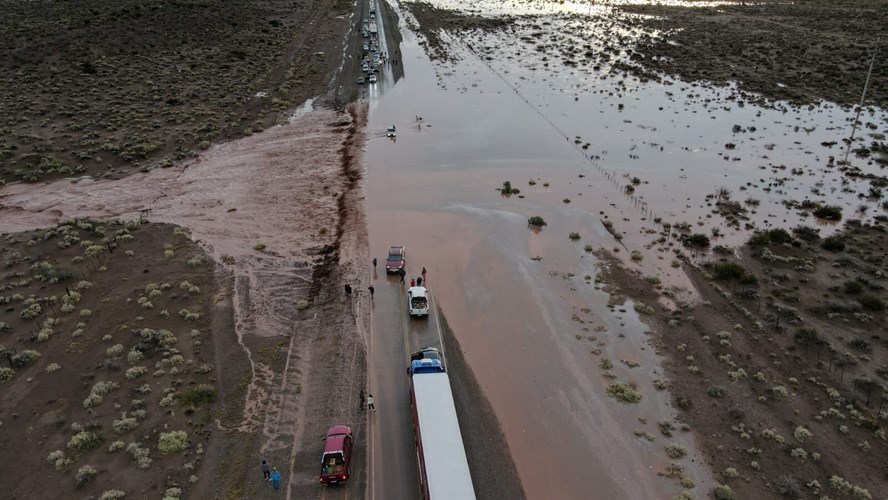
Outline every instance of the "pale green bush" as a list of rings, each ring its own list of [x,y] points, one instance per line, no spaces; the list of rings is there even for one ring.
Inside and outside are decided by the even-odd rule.
[[[116,344],[106,349],[106,354],[109,358],[114,359],[118,358],[123,355],[124,350],[124,346],[121,344]]]
[[[111,443],[108,448],[108,452],[112,453],[123,449],[126,447],[126,443],[123,441],[118,440]]]
[[[52,363],[48,365],[47,365],[45,369],[46,373],[52,373],[60,369],[61,368],[59,364],[57,363]]]
[[[4,367],[0,367],[0,383],[4,383],[10,380],[15,376],[15,372],[12,368]]]
[[[80,488],[95,478],[97,474],[96,468],[90,465],[85,465],[80,467],[75,476],[75,480],[77,488]]]
[[[137,418],[127,417],[125,413],[124,413],[121,419],[114,420],[112,427],[117,434],[122,434],[130,431],[135,428],[138,424]]]
[[[70,465],[73,461],[65,456],[65,453],[61,450],[56,450],[48,455],[47,460],[56,470],[61,470]]]
[[[187,449],[189,447],[188,434],[184,431],[170,431],[172,432],[161,433],[158,439],[158,449],[165,454],[173,453]]]
[[[806,428],[802,426],[797,426],[794,432],[794,438],[800,443],[804,443],[810,440],[814,435]]]
[[[80,453],[94,449],[101,445],[104,438],[101,434],[91,431],[84,431],[79,432],[72,437],[67,444],[67,448],[72,451]]]
[[[128,380],[133,380],[147,373],[147,368],[143,366],[135,366],[137,367],[132,367],[126,370],[125,375]]]
[[[127,445],[126,450],[136,461],[137,467],[140,469],[147,469],[151,466],[152,460],[150,457],[150,451],[148,448],[142,447],[140,443],[134,442]]]
[[[126,495],[126,493],[120,490],[112,489],[113,490],[108,490],[102,493],[98,500],[118,500],[124,498]]]

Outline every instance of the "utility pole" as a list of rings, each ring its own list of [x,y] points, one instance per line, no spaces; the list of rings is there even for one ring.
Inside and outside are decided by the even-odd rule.
[[[860,115],[862,110],[869,85],[878,49],[879,40],[877,39],[869,67],[859,107],[858,107],[854,121],[851,134],[849,138],[844,159],[842,163],[847,165],[851,147],[853,143],[854,135],[855,135]]]

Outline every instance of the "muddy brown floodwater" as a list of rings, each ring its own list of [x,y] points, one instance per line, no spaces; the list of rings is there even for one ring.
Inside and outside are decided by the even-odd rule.
[[[355,404],[364,379],[365,311],[360,303],[350,305],[342,301],[340,282],[351,282],[360,291],[364,273],[357,271],[357,262],[363,263],[366,253],[366,234],[358,186],[367,106],[351,105],[349,114],[313,106],[310,100],[285,125],[275,126],[262,134],[214,146],[198,159],[179,168],[159,169],[115,181],[65,180],[44,185],[20,184],[5,186],[0,193],[0,231],[16,231],[46,226],[66,218],[84,218],[164,221],[189,228],[193,237],[213,255],[223,274],[231,277],[236,335],[250,366],[242,421],[228,433],[258,437],[257,448],[243,457],[220,457],[219,468],[243,460],[258,463],[258,455],[278,464],[297,464],[292,470],[284,470],[288,490],[320,492],[314,462],[321,452],[319,439],[332,422],[347,422],[359,433],[364,429]],[[363,460],[357,466],[353,489],[363,489]],[[354,383],[341,385],[335,394],[329,390],[329,380],[340,378]],[[308,307],[300,313],[299,300],[306,300]],[[281,370],[272,367],[281,360]]]
[[[853,115],[849,110],[824,101],[805,108],[762,99],[731,84],[720,87],[668,78],[646,83],[616,69],[624,51],[646,34],[634,17],[605,5],[535,2],[476,2],[443,0],[432,5],[480,15],[514,15],[499,29],[436,33],[434,37],[405,33],[403,52],[408,77],[370,106],[367,197],[371,254],[383,255],[388,244],[406,244],[411,272],[426,266],[439,304],[500,423],[528,498],[668,498],[687,488],[695,496],[707,494],[716,481],[692,432],[663,433],[662,428],[683,429],[666,392],[657,391],[666,378],[649,329],[635,312],[674,307],[695,299],[694,291],[677,258],[705,259],[681,244],[680,234],[700,233],[715,244],[731,248],[745,241],[752,230],[806,224],[830,235],[836,227],[818,222],[801,204],[831,204],[865,219],[875,212],[860,206],[873,180],[883,175],[877,162],[852,157],[853,169],[836,165]],[[611,294],[598,281],[604,263],[595,257],[596,250],[606,251],[669,295],[651,304],[637,304]],[[887,120],[884,110],[869,108],[865,113],[868,132],[859,141],[879,140]],[[606,394],[609,384],[625,382],[642,394],[639,404],[621,404]],[[670,458],[665,448],[676,444],[689,452],[683,459]],[[547,224],[539,231],[529,231],[528,217],[541,216]],[[392,123],[398,127],[397,141],[386,140],[381,134]],[[503,197],[498,190],[506,180],[521,192]],[[436,57],[445,49],[450,57],[430,64],[423,45]],[[601,66],[579,60],[586,50]],[[856,168],[865,178],[846,174]],[[418,24],[408,13],[407,26]]]

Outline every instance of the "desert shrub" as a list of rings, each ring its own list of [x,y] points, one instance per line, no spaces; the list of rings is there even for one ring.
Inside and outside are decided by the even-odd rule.
[[[810,226],[801,225],[796,227],[792,230],[795,235],[799,238],[806,241],[811,241],[817,239],[819,236],[819,229],[814,228]]]
[[[197,312],[192,312],[187,309],[181,309],[178,314],[182,318],[187,321],[193,321],[199,319],[201,316],[201,314]]]
[[[735,406],[729,409],[728,413],[730,417],[736,420],[742,420],[745,416],[745,411],[739,407]]]
[[[790,455],[795,459],[800,462],[804,462],[807,460],[808,456],[807,452],[801,448],[795,448],[791,450]]]
[[[855,295],[863,292],[865,288],[862,282],[856,280],[848,280],[843,285],[843,289],[846,294],[850,294]]]
[[[90,465],[85,465],[80,467],[75,475],[76,488],[81,488],[96,477],[97,473],[96,468]]]
[[[99,498],[99,500],[118,500],[124,498],[126,495],[126,493],[120,490],[113,489],[111,490],[105,490]]]
[[[179,500],[183,493],[182,489],[178,487],[171,487],[164,490],[163,500]]]
[[[817,208],[813,211],[813,215],[818,218],[835,221],[841,220],[842,216],[842,208],[838,206],[825,205]]]
[[[520,190],[517,188],[513,188],[510,181],[504,181],[502,186],[500,190],[503,195],[519,194]]]
[[[620,382],[618,382],[608,385],[606,391],[608,395],[624,403],[638,403],[642,398],[642,394],[635,389],[635,388],[628,384]]]
[[[784,399],[788,397],[788,391],[783,385],[778,385],[771,388],[771,391],[775,398]]]
[[[152,462],[149,449],[141,446],[139,442],[134,442],[127,445],[126,450],[136,461],[137,467],[140,469],[148,469]]]
[[[878,312],[884,311],[886,307],[885,303],[880,298],[870,295],[864,295],[856,299],[863,308],[869,311],[873,311]]]
[[[733,262],[727,262],[725,263],[719,263],[714,265],[712,274],[715,278],[720,280],[727,279],[742,279],[747,273],[746,269],[740,264]]]
[[[750,237],[747,243],[753,247],[760,247],[769,245],[770,239],[767,233],[763,232],[757,232]]]
[[[83,430],[74,435],[67,444],[68,449],[75,452],[80,453],[94,449],[100,446],[104,439],[102,435],[96,432]]]
[[[26,320],[33,319],[39,316],[42,312],[42,308],[39,303],[34,302],[30,304],[24,309],[20,313],[21,318]]]
[[[296,304],[296,309],[299,310],[303,310],[307,309],[310,305],[309,301],[304,299],[300,299]]]
[[[720,386],[715,385],[711,386],[707,389],[707,394],[711,397],[716,398],[720,398],[724,396],[725,389]]]
[[[730,479],[732,479],[740,476],[736,469],[732,467],[729,467],[724,470],[722,474],[725,478]]]
[[[127,379],[132,380],[144,375],[147,371],[147,368],[143,366],[135,366],[137,367],[132,367],[126,370],[125,375]]]
[[[569,239],[573,240],[575,241],[580,239],[581,237],[579,233],[577,232],[571,232],[569,235]]]
[[[826,250],[832,252],[842,252],[845,248],[845,243],[840,237],[834,236],[826,237],[821,244],[821,247]]]
[[[775,484],[775,490],[779,495],[790,498],[798,498],[801,494],[801,489],[796,479],[791,476],[786,475],[779,477]]]
[[[108,448],[108,452],[111,453],[118,451],[125,448],[127,444],[123,441],[118,440],[111,443]]]
[[[784,243],[788,243],[792,241],[792,237],[790,233],[784,229],[780,228],[776,228],[768,231],[767,232],[768,237],[771,242],[780,244]]]
[[[184,450],[189,447],[188,434],[184,431],[173,431],[169,432],[161,433],[158,439],[158,448],[162,453],[167,454]]]
[[[14,377],[15,372],[12,368],[4,367],[0,367],[0,383],[4,383],[10,380]]]
[[[687,246],[695,246],[705,248],[710,246],[710,241],[709,237],[704,234],[700,233],[694,233],[684,238],[683,243]]]
[[[806,428],[802,426],[798,426],[794,431],[793,435],[796,440],[800,443],[804,443],[809,441],[814,435]]]
[[[20,353],[14,354],[10,357],[10,363],[13,368],[20,368],[30,366],[37,362],[37,361],[41,356],[39,352],[32,350],[25,350]]]
[[[67,458],[62,450],[56,450],[47,455],[47,461],[57,470],[62,470],[73,462],[70,458]]]
[[[211,403],[215,400],[217,393],[216,389],[209,385],[201,384],[196,387],[190,388],[185,391],[178,396],[179,403],[184,406],[198,406]]]
[[[714,497],[718,500],[736,500],[736,496],[733,491],[729,486],[719,484],[714,487],[712,492]]]
[[[543,218],[539,216],[533,216],[528,219],[528,226],[539,227],[537,228],[542,227],[547,225],[547,224]]]
[[[677,444],[673,444],[666,447],[665,450],[668,457],[674,459],[678,459],[682,458],[687,455],[687,450],[683,447]]]
[[[130,431],[135,428],[138,424],[137,418],[127,417],[125,412],[121,419],[114,420],[112,427],[117,434],[122,434]]]
[[[116,344],[106,349],[106,356],[112,359],[115,359],[123,355],[124,350],[124,346],[121,344]]]

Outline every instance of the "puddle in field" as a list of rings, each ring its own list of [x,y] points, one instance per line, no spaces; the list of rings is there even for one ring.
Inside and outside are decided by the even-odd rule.
[[[672,266],[677,252],[691,254],[679,241],[678,232],[707,234],[713,245],[735,246],[744,243],[753,228],[814,226],[825,235],[835,230],[786,203],[809,200],[842,206],[845,216],[871,217],[880,211],[878,198],[867,199],[869,182],[845,178],[836,164],[844,154],[842,138],[848,136],[850,111],[827,103],[804,108],[760,104],[758,98],[729,87],[713,88],[675,81],[668,85],[643,83],[630,76],[608,76],[605,60],[599,69],[566,66],[553,54],[566,44],[614,47],[613,34],[601,22],[583,23],[577,15],[557,14],[518,19],[505,33],[476,33],[450,38],[456,62],[431,65],[414,38],[405,36],[404,57],[409,76],[373,106],[369,135],[396,123],[398,140],[372,139],[368,146],[368,220],[373,240],[407,245],[410,266],[427,266],[439,303],[500,420],[528,497],[601,498],[665,498],[682,490],[675,481],[656,476],[669,461],[662,448],[676,441],[692,451],[682,463],[701,494],[713,481],[688,433],[667,439],[660,435],[656,422],[674,417],[665,394],[652,388],[660,364],[631,303],[608,310],[608,295],[595,287],[596,261],[584,247],[610,249],[645,275],[656,276],[667,287],[688,288],[686,277]],[[643,396],[640,405],[621,405],[607,397],[599,363],[605,357],[613,363],[618,380],[636,383]],[[869,141],[885,126],[885,112],[877,109],[860,117],[873,125],[857,133]],[[538,234],[527,229],[527,219],[539,215],[548,223]],[[881,176],[879,167],[852,157],[854,167]],[[506,180],[522,192],[507,198],[496,191]],[[552,43],[540,52],[521,37]],[[495,12],[490,3],[471,3],[476,12]],[[717,200],[734,215],[715,214]],[[636,431],[658,436],[653,443],[637,436]],[[630,252],[639,251],[643,261],[629,263]],[[626,27],[623,43],[635,34]],[[460,4],[436,2],[446,8]]]

